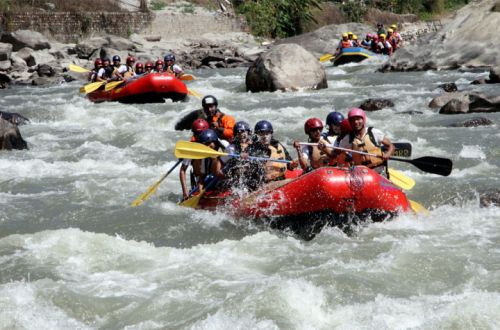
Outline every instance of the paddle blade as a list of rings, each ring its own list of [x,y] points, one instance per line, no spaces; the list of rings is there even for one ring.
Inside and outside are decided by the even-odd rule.
[[[118,86],[124,83],[124,81],[114,81],[116,82],[111,82],[106,84],[105,87],[105,91],[109,91],[112,90]]]
[[[193,208],[197,208],[199,204],[199,202],[203,196],[205,192],[206,191],[202,189],[200,192],[200,193],[185,200],[178,204],[180,205],[180,206]]]
[[[185,81],[191,81],[195,79],[195,77],[193,75],[189,74],[184,74],[180,76],[179,79]]]
[[[405,190],[411,190],[415,185],[415,181],[401,172],[393,169],[388,169],[389,175],[389,179],[392,183],[401,188]]]
[[[70,64],[68,68],[69,68],[70,71],[81,73],[87,73],[91,71],[87,69],[76,65],[74,64]]]
[[[227,156],[228,154],[214,150],[211,148],[202,144],[194,142],[182,141],[178,141],[176,144],[174,153],[176,158],[195,159],[202,159],[211,157],[212,158],[220,156]]]
[[[427,215],[431,213],[423,206],[419,203],[415,201],[411,200],[409,200],[410,206],[413,211],[417,214],[422,214]]]
[[[319,58],[320,63],[321,62],[326,62],[335,57],[334,56],[333,54],[325,54],[323,55]]]
[[[393,144],[395,147],[395,151],[393,155],[397,157],[411,157],[412,151],[412,146],[410,143],[402,142],[394,142]]]
[[[149,187],[147,191],[146,191],[142,194],[135,200],[131,203],[131,206],[134,207],[141,205],[145,200],[149,199],[150,196],[154,194],[157,190],[160,184],[163,180],[163,178],[162,178],[154,184]]]
[[[440,175],[447,176],[451,173],[452,169],[452,162],[450,159],[430,156],[427,156],[416,159],[408,161],[418,168],[423,171]]]
[[[95,83],[91,83],[84,86],[83,87],[84,90],[86,94],[93,92],[97,90],[103,85],[106,83],[104,82],[93,82]]]
[[[202,98],[202,94],[191,89],[188,89],[188,95],[191,95],[201,100]]]

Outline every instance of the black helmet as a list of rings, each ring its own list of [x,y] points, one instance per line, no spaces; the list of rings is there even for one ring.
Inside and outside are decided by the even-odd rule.
[[[326,123],[329,127],[329,125],[333,124],[338,126],[345,118],[344,117],[341,113],[337,112],[333,111],[335,112],[331,112],[327,115],[326,122]]]
[[[216,98],[215,97],[211,95],[206,95],[202,100],[202,107],[205,108],[209,105],[213,105],[218,106],[218,102]]]
[[[164,56],[164,60],[165,62],[170,61],[175,61],[175,55],[171,54],[168,54]]]
[[[273,127],[271,123],[269,121],[265,120],[260,120],[262,121],[257,122],[255,126],[254,131],[256,133],[262,132],[266,132],[273,133]]]
[[[120,56],[116,55],[115,56],[114,55],[112,59],[114,63],[116,61],[121,61],[121,60]]]
[[[239,132],[244,131],[251,132],[251,131],[250,127],[248,123],[244,121],[237,121],[233,128],[233,134],[235,135]]]
[[[206,144],[219,141],[218,140],[218,137],[216,132],[215,131],[211,129],[207,129],[202,132],[201,133],[199,136],[199,142],[205,144]]]

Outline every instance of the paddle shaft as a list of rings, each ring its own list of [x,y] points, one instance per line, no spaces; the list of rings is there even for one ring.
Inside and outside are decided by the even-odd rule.
[[[252,156],[248,156],[249,161],[250,160],[265,161],[269,161],[281,163],[285,163],[288,164],[292,162],[288,160],[286,160],[278,159],[262,157]],[[227,154],[228,157],[241,158],[242,158],[240,154]]]
[[[452,163],[451,159],[435,157],[428,156],[415,159],[407,159],[396,157],[390,157],[389,160],[393,160],[398,161],[409,163],[415,166],[421,170],[427,172],[444,176],[448,176],[451,172],[452,168]],[[360,154],[369,156],[373,157],[382,158],[382,156],[365,152],[339,147],[337,147],[330,145],[326,145],[327,147],[347,152]],[[318,145],[313,143],[299,143],[302,145]]]

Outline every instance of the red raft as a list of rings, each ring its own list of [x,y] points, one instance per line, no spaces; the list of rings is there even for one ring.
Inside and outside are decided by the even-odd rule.
[[[212,210],[219,209],[226,211],[237,217],[260,219],[271,219],[276,228],[282,229],[289,227],[301,235],[305,233],[314,235],[318,228],[310,228],[311,224],[320,225],[319,231],[326,223],[338,226],[345,225],[354,218],[362,220],[369,216],[374,221],[384,220],[401,212],[411,211],[410,205],[406,195],[397,187],[388,180],[369,168],[362,166],[357,166],[353,168],[341,168],[327,167],[321,168],[296,178],[270,183],[262,189],[242,197],[230,192],[218,193],[205,193],[198,206],[202,209]],[[308,232],[304,232],[304,227]]]
[[[168,74],[151,73],[130,81],[123,84],[109,91],[105,91],[104,87],[86,95],[93,102],[116,101],[123,103],[164,103],[166,98],[175,101],[182,101],[186,99],[188,92],[186,85],[180,80],[173,76]]]

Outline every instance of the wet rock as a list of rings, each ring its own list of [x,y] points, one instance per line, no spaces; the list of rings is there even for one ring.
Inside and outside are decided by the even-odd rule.
[[[9,60],[12,52],[12,45],[7,43],[1,43],[0,41],[0,61],[2,61]]]
[[[42,77],[52,77],[55,75],[55,71],[50,65],[44,64],[40,64],[42,65],[38,65],[37,70],[36,70],[39,76]]]
[[[471,85],[475,85],[486,84],[487,82],[488,81],[484,78],[480,78],[480,79],[473,80],[471,83]]]
[[[394,107],[394,103],[391,100],[387,99],[369,99],[365,101],[358,107],[366,111],[376,111],[389,107]]]
[[[6,60],[4,61],[0,61],[0,71],[7,71],[11,68],[12,64],[10,60]]]
[[[159,42],[161,40],[161,36],[159,35],[152,35],[150,36],[146,36],[145,39],[146,41],[153,42]]]
[[[456,92],[458,90],[456,84],[454,83],[446,83],[438,86],[438,87],[443,89],[444,91],[449,93],[452,92]]]
[[[467,113],[469,110],[469,101],[467,100],[452,99],[442,107],[439,111],[440,114],[460,114]]]
[[[105,38],[99,37],[95,37],[97,38],[92,38],[79,43],[74,47],[74,51],[79,59],[90,59],[94,54],[98,53],[100,49],[109,45],[109,40]]]
[[[492,83],[500,83],[500,64],[499,66],[493,67],[490,69],[490,73],[489,78],[487,82],[491,84]]]
[[[47,38],[40,33],[35,31],[27,30],[18,30],[16,31],[2,34],[0,41],[3,42],[12,44],[13,48],[13,51],[17,51],[22,48],[27,47],[31,48],[35,50],[50,49],[51,46]]]
[[[50,85],[55,83],[54,79],[52,79],[48,77],[34,77],[31,81],[31,85],[34,86],[39,86]]]
[[[7,150],[18,149],[16,150],[28,149],[26,141],[22,137],[17,125],[12,124],[11,122],[0,118],[0,150]]]
[[[491,207],[495,206],[500,207],[500,189],[495,189],[497,190],[493,190],[482,192],[480,194],[480,207]]]
[[[246,76],[246,89],[253,92],[284,90],[292,90],[304,88],[309,89],[320,89],[328,87],[324,68],[314,55],[310,53],[300,46],[295,44],[283,44],[273,48],[268,52],[261,55],[251,66],[248,70]],[[302,68],[308,68],[306,71]]]
[[[436,97],[429,103],[429,107],[432,108],[440,108],[447,104],[450,100],[455,99],[462,101],[469,101],[469,95],[483,95],[483,94],[471,92],[452,92],[454,93],[449,93],[441,95]]]
[[[28,47],[24,47],[16,52],[16,55],[25,61],[26,65],[31,67],[32,66],[36,65],[36,61],[34,56],[33,55],[35,51],[32,49]]]
[[[136,48],[135,44],[131,41],[127,39],[121,37],[115,36],[107,36],[108,43],[109,47],[115,49],[119,51],[132,51],[136,50]]]
[[[489,126],[494,124],[493,121],[483,117],[475,117],[477,118],[472,118],[462,122],[456,123],[449,126],[453,127],[472,127],[485,126]]]
[[[0,72],[0,83],[5,84],[10,83],[11,81],[11,77],[10,79],[9,75],[5,74]]]
[[[10,122],[15,125],[23,125],[28,123],[29,121],[29,119],[18,113],[14,113],[2,111],[0,111],[0,118]]]
[[[412,110],[408,111],[398,112],[398,114],[403,114],[416,115],[420,115],[424,113],[421,111]]]

